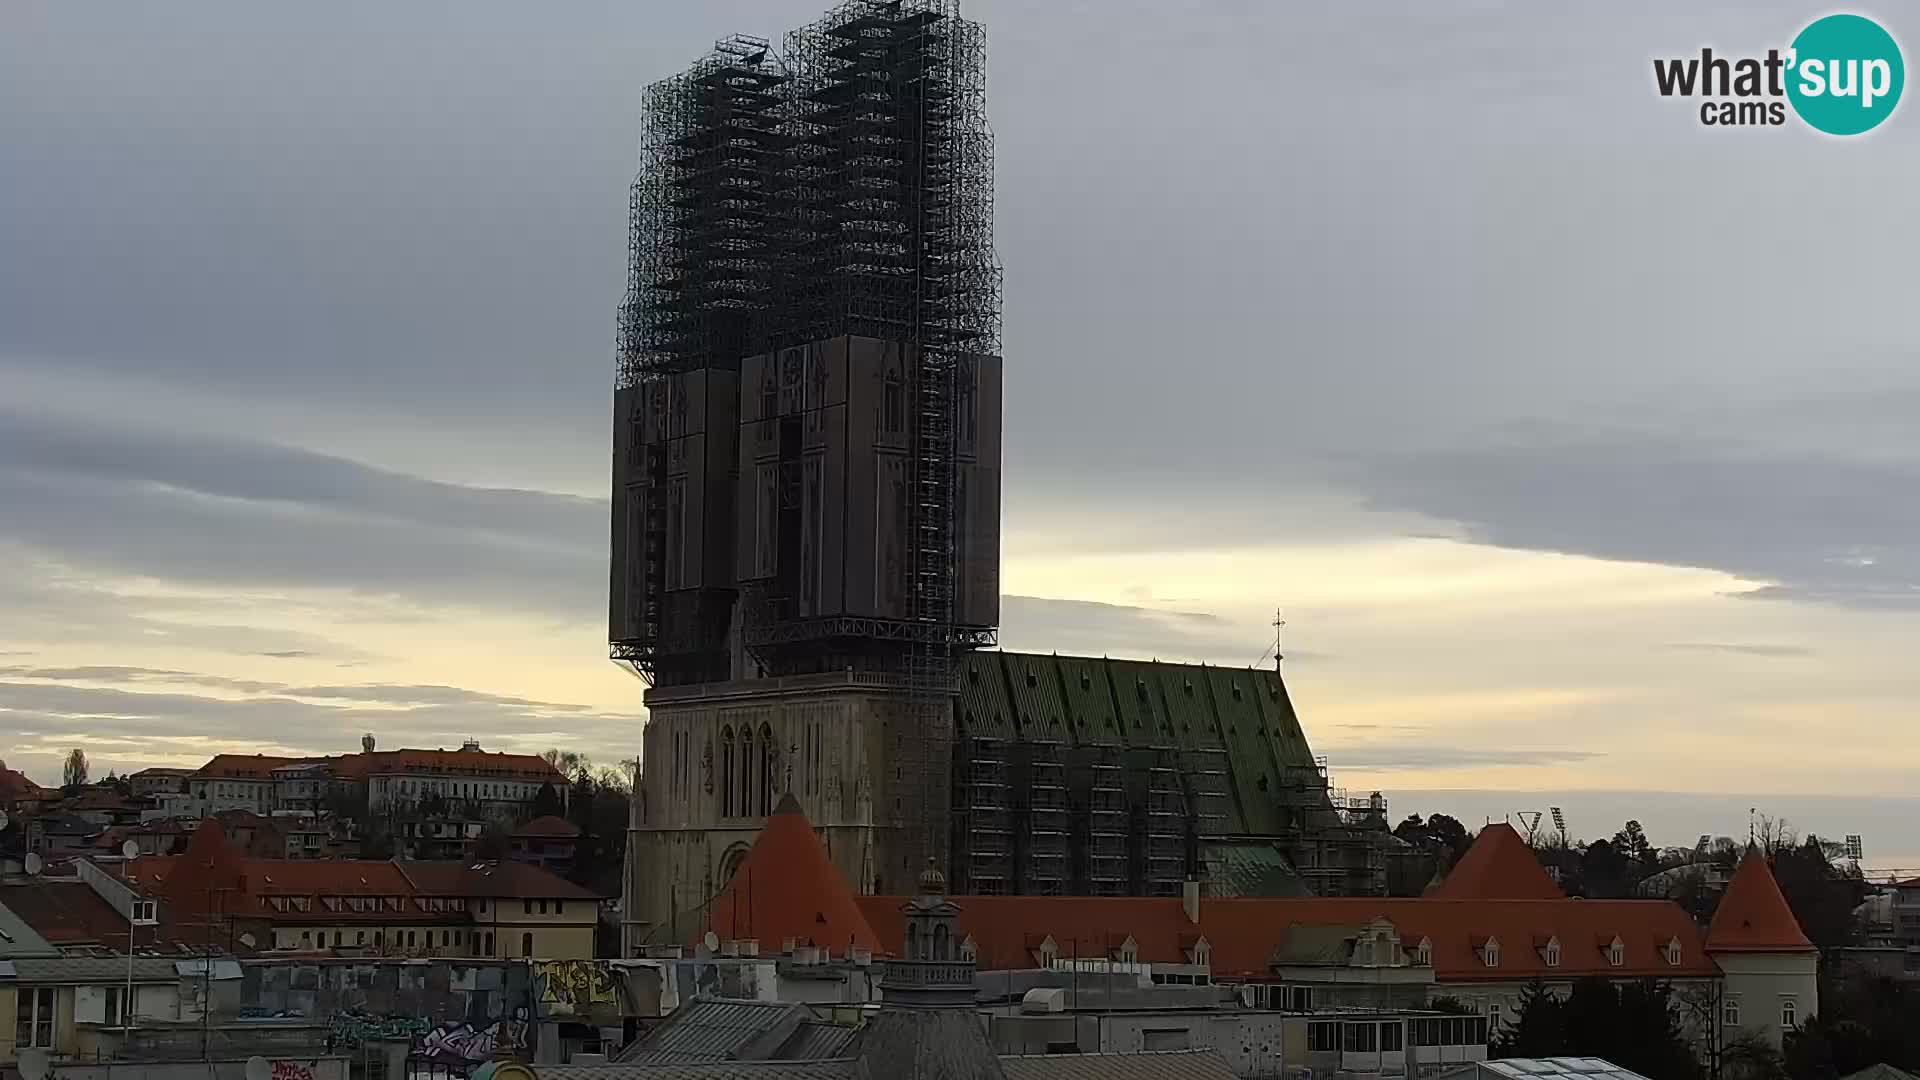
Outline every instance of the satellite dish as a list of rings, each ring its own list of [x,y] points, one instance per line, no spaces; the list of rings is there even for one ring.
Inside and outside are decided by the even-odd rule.
[[[250,949],[256,946],[256,940],[253,934],[249,932],[244,932],[239,937],[239,943],[244,946]]]
[[[36,852],[29,852],[23,860],[25,872],[31,876],[38,875],[44,867],[44,859]]]
[[[271,1080],[271,1068],[267,1060],[263,1056],[255,1055],[248,1058],[245,1063],[244,1072],[246,1080]]]
[[[131,839],[127,839],[121,846],[121,854],[126,859],[131,860],[137,857],[140,853],[140,849],[138,843]]]
[[[704,936],[703,941],[703,945],[710,953],[718,950],[720,943],[719,939],[716,933],[709,929]]]

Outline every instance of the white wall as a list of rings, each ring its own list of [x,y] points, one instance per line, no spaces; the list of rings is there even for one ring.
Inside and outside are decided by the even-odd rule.
[[[1776,1048],[1781,1044],[1784,1004],[1792,1001],[1796,1023],[1803,1023],[1818,1011],[1817,953],[1717,953],[1714,957],[1725,973],[1725,1000],[1738,1002],[1739,1026],[1722,1025],[1722,1044],[1747,1033],[1757,1033]]]

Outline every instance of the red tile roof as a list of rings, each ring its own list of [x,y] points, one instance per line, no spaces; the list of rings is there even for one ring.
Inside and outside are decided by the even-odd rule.
[[[879,941],[847,883],[831,863],[824,848],[791,793],[784,796],[738,869],[709,909],[707,928],[724,939],[754,939],[777,948],[789,937],[798,943],[822,946],[841,956],[851,945],[877,950]]]
[[[551,837],[559,838],[576,838],[582,833],[579,827],[561,817],[550,815],[545,815],[533,819],[516,829],[511,836],[515,838]]]
[[[510,861],[474,863],[460,862],[408,861],[397,864],[403,873],[414,882],[419,892],[433,895],[466,897],[598,900],[598,895],[537,866]]]
[[[537,867],[515,863],[401,862],[370,860],[292,860],[243,857],[226,844],[220,822],[209,818],[196,829],[185,854],[144,856],[134,860],[127,870],[129,882],[146,894],[180,905],[183,913],[202,914],[211,902],[220,913],[292,922],[359,921],[391,921],[395,914],[390,905],[367,911],[331,907],[320,898],[341,897],[399,898],[409,918],[420,918],[420,908],[409,901],[429,897],[463,899],[468,897],[597,900],[598,896]],[[275,906],[271,899],[299,897],[320,901],[304,909]],[[464,909],[444,913],[449,918],[464,919]],[[210,885],[218,897],[210,901]]]
[[[492,753],[476,750],[401,750],[340,755],[330,760],[336,776],[357,779],[378,775],[421,773],[543,781],[564,784],[567,779],[558,769],[538,755]]]
[[[1437,899],[1470,900],[1513,899],[1564,899],[1565,895],[1541,867],[1532,850],[1509,824],[1497,823],[1484,827],[1467,851],[1439,885],[1427,895]]]
[[[1706,941],[1707,950],[1714,952],[1811,952],[1814,947],[1802,930],[1778,886],[1765,858],[1755,849],[1750,848],[1730,882],[1710,925]]]
[[[1361,928],[1381,917],[1391,921],[1404,948],[1431,942],[1434,973],[1443,982],[1508,981],[1538,977],[1672,977],[1712,975],[1716,970],[1689,915],[1676,904],[1662,900],[1370,898],[1201,900],[1198,924],[1187,919],[1181,898],[955,896],[960,932],[972,936],[982,970],[1037,967],[1036,949],[1051,935],[1059,957],[1109,955],[1132,936],[1142,962],[1188,963],[1187,950],[1202,936],[1209,942],[1213,971],[1228,978],[1272,978],[1276,951],[1295,927]],[[833,866],[791,794],[768,821],[740,868],[710,910],[706,928],[723,938],[752,939],[777,947],[787,938],[844,949],[849,942],[897,954],[903,946],[905,896],[855,896]],[[1618,936],[1626,948],[1623,966],[1612,966],[1604,948]],[[1489,968],[1475,946],[1500,941],[1499,965]],[[1545,942],[1559,940],[1560,964],[1546,967]],[[1668,964],[1666,946],[1679,942],[1679,964]],[[1489,857],[1496,870],[1506,859]]]
[[[294,758],[258,755],[218,754],[195,772],[194,777],[203,779],[216,777],[265,780],[270,779],[271,770],[285,765],[316,760],[311,758]]]
[[[1390,920],[1409,951],[1429,939],[1436,978],[1442,982],[1507,981],[1536,977],[1570,978],[1582,975],[1671,977],[1713,974],[1716,969],[1701,947],[1698,931],[1683,909],[1670,902],[1654,900],[1439,900],[1431,898],[1263,898],[1203,899],[1198,927],[1186,919],[1180,898],[974,896],[949,898],[960,908],[959,931],[972,936],[982,970],[1034,967],[1039,943],[1051,935],[1059,957],[1107,955],[1129,936],[1134,937],[1141,962],[1188,963],[1185,947],[1197,933],[1209,941],[1213,972],[1224,977],[1270,978],[1274,953],[1292,927],[1362,927],[1379,917]],[[856,902],[887,952],[899,951],[904,933],[903,897],[860,897]],[[1625,946],[1625,965],[1612,967],[1601,944],[1618,934]],[[1501,943],[1499,966],[1487,968],[1476,948],[1490,939]],[[1562,943],[1560,965],[1547,968],[1543,943],[1555,937]],[[1669,965],[1663,950],[1674,939],[1681,944],[1681,964]]]
[[[0,887],[0,902],[51,944],[64,947],[87,945],[100,945],[125,950],[128,921],[85,882],[39,880],[32,883]],[[146,936],[143,932],[140,944],[145,945]]]
[[[21,772],[0,766],[0,801],[18,801],[43,797],[45,790]]]

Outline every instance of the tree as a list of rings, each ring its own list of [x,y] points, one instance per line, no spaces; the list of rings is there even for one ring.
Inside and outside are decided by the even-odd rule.
[[[1628,820],[1623,827],[1612,839],[1612,846],[1627,859],[1638,865],[1638,874],[1643,875],[1651,870],[1654,862],[1652,845],[1647,838],[1641,825],[1637,820]]]
[[[532,802],[531,813],[532,817],[559,816],[563,810],[561,798],[551,781],[542,783]]]
[[[1473,1012],[1459,997],[1452,995],[1440,995],[1430,999],[1427,1004],[1427,1010],[1450,1015],[1469,1015]]]
[[[500,861],[508,858],[511,851],[511,838],[506,828],[496,822],[488,826],[474,844],[473,856],[476,860],[487,861]]]
[[[1592,898],[1620,898],[1629,893],[1630,866],[1626,857],[1612,842],[1603,839],[1594,841],[1587,846],[1581,861],[1581,875],[1585,888],[1585,895]]]
[[[1732,1038],[1721,1048],[1720,1067],[1720,1080],[1785,1080],[1787,1073],[1782,1054],[1757,1032],[1747,1031]]]
[[[1837,867],[1829,860],[1825,846],[1818,836],[1808,835],[1803,842],[1778,848],[1772,852],[1772,870],[1782,892],[1801,927],[1815,946],[1825,951],[1854,943],[1856,929],[1852,916],[1853,909],[1865,899],[1867,885],[1858,868],[1851,865]]]
[[[87,756],[83,749],[77,747],[70,750],[66,756],[63,767],[63,782],[66,787],[73,788],[83,786],[87,783],[89,769]]]
[[[1655,1080],[1698,1080],[1699,1068],[1671,1007],[1671,989],[1667,984],[1648,980],[1619,985],[1595,977],[1576,981],[1568,998],[1563,1002],[1536,981],[1525,988],[1513,1023],[1501,1032],[1490,1049],[1495,1057],[1598,1056]]]

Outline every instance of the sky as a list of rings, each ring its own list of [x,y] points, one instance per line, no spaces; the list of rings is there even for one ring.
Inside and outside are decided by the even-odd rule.
[[[1751,807],[1825,834],[1859,832],[1877,863],[1920,868],[1916,639],[1920,616],[1920,328],[1913,315],[1913,239],[1920,226],[1920,118],[1909,103],[1873,134],[1841,141],[1799,127],[1711,129],[1652,89],[1652,57],[1766,52],[1825,10],[1794,3],[1552,8],[1516,3],[1349,5],[984,0],[966,5],[989,29],[998,251],[1005,268],[1005,646],[1251,665],[1284,609],[1284,670],[1310,739],[1348,789],[1384,791],[1395,813],[1450,811],[1470,824],[1558,804],[1576,835],[1606,835],[1634,815],[1661,844],[1741,833]],[[51,783],[67,748],[85,747],[96,770],[199,764],[215,751],[343,753],[372,731],[384,746],[566,747],[610,765],[638,752],[644,685],[604,658],[610,387],[641,91],[733,31],[776,37],[817,14],[817,0],[341,3],[294,8],[218,0],[166,6],[13,0],[0,51],[0,760]],[[1885,25],[1920,42],[1920,20],[1890,9]]]

